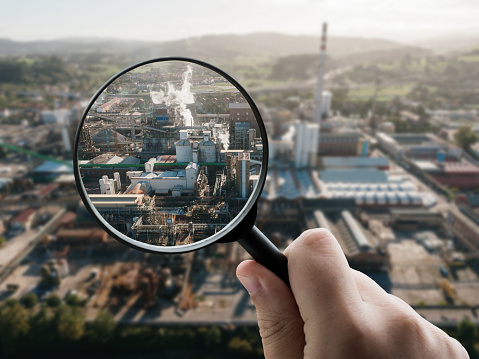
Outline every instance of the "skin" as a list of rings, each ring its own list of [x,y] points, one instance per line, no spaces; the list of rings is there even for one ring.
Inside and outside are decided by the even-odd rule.
[[[307,230],[286,249],[291,290],[275,275],[263,266],[252,260],[242,262],[237,269],[237,276],[248,291],[256,308],[259,327],[266,359],[325,358],[358,358],[408,358],[435,359],[470,358],[461,344],[417,314],[409,305],[397,297],[387,293],[367,276],[350,268],[338,242],[330,232],[324,229]]]

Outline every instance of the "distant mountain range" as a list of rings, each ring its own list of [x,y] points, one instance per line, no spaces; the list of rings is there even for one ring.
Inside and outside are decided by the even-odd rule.
[[[93,52],[127,54],[131,57],[146,58],[165,56],[185,56],[206,59],[227,60],[238,57],[276,58],[286,56],[319,53],[319,36],[298,36],[273,33],[255,33],[244,35],[211,35],[166,42],[148,42],[112,39],[73,38],[48,41],[36,41],[22,42],[5,39],[0,39],[0,56],[11,55],[18,56],[36,54],[46,54],[69,55]],[[350,55],[403,50],[413,53],[417,52],[426,53],[427,49],[417,46],[412,46],[389,40],[383,39],[352,37],[328,37],[327,52],[329,56],[339,59]]]

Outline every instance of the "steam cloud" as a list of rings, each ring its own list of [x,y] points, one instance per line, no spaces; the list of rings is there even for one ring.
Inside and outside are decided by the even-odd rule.
[[[189,65],[183,75],[183,83],[181,89],[176,89],[172,83],[168,82],[166,94],[164,91],[150,91],[150,96],[154,104],[164,104],[169,107],[172,107],[178,116],[183,121],[180,123],[176,123],[176,125],[189,126],[195,126],[194,119],[190,110],[185,106],[188,104],[194,103],[194,96],[191,91],[191,85],[192,69]]]
[[[229,144],[229,129],[226,125],[226,127],[215,128],[216,130],[215,137],[219,139],[222,144],[224,149],[227,150],[228,150]]]

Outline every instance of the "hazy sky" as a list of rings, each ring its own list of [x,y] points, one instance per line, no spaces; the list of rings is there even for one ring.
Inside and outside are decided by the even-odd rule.
[[[5,0],[1,6],[0,21],[0,37],[18,40],[41,40],[71,37],[100,37],[165,41],[208,34],[271,32],[296,34],[319,35],[322,21],[328,21],[331,35],[377,37],[387,38],[408,42],[449,34],[479,35],[479,0],[242,0],[238,1],[224,0],[196,0],[192,1],[164,0],[117,0],[113,1],[91,0],[71,0],[11,1]]]

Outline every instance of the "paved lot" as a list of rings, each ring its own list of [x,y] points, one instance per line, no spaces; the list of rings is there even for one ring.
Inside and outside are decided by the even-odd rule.
[[[447,267],[446,263],[438,254],[430,253],[421,245],[411,239],[403,239],[399,242],[389,244],[388,249],[391,256],[391,268],[389,275],[391,283],[392,293],[403,299],[411,305],[423,304],[428,305],[443,305],[446,299],[440,287],[440,283],[444,279],[439,270],[439,266]],[[475,272],[470,268],[464,268],[451,272],[447,278],[454,287],[457,294],[456,305],[479,305],[479,278]]]

